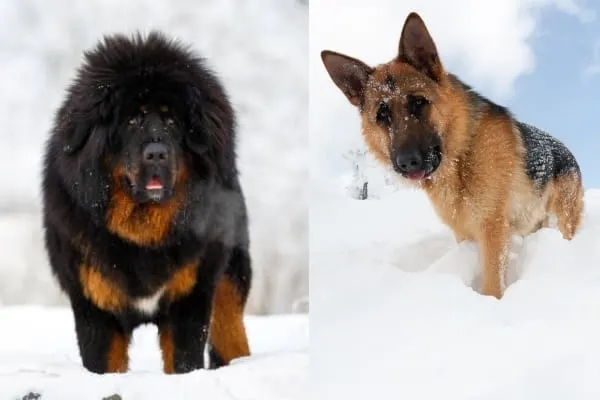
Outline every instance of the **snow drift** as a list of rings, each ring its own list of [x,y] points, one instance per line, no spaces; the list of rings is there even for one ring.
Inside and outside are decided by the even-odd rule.
[[[39,210],[39,176],[42,145],[48,133],[51,120],[84,50],[92,46],[104,33],[143,31],[161,29],[194,47],[208,58],[209,63],[221,76],[239,115],[239,149],[241,180],[248,202],[255,273],[254,287],[250,296],[248,311],[255,313],[278,313],[308,310],[308,275],[306,169],[308,101],[307,83],[308,5],[294,0],[259,0],[250,2],[237,0],[175,1],[151,0],[93,0],[84,2],[23,0],[0,2],[0,73],[5,79],[0,80],[0,122],[0,165],[5,172],[0,175],[0,249],[3,255],[0,264],[0,303],[11,304],[20,303],[55,304],[64,300],[51,279],[41,240]]]
[[[477,246],[471,242],[456,244],[450,231],[441,224],[423,192],[399,189],[382,191],[369,200],[359,201],[335,195],[311,207],[311,365],[316,393],[322,398],[362,399],[367,398],[454,399],[591,399],[600,397],[600,381],[595,379],[600,367],[600,190],[587,190],[585,197],[585,213],[581,230],[572,241],[565,241],[555,227],[543,229],[523,239],[515,237],[512,244],[506,292],[501,300],[479,295],[479,263]]]

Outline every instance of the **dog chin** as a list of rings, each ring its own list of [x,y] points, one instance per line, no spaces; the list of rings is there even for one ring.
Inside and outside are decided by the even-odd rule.
[[[165,197],[165,189],[161,188],[162,189],[148,189],[145,191],[145,195],[150,201],[155,202],[161,202]]]
[[[165,186],[157,187],[140,187],[141,185],[129,182],[129,193],[133,200],[140,205],[145,204],[159,204],[167,202],[172,197],[173,189]]]

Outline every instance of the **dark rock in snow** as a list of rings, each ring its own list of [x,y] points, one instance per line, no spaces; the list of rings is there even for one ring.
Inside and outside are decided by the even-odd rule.
[[[28,392],[24,397],[23,395],[22,400],[37,400],[41,399],[41,394],[33,392]]]
[[[113,395],[106,397],[105,397],[101,400],[123,400],[121,396],[118,394],[113,394]]]

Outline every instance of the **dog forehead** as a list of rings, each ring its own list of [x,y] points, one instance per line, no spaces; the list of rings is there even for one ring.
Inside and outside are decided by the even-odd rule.
[[[392,62],[378,66],[372,72],[368,85],[367,91],[372,94],[394,96],[401,96],[414,93],[428,94],[434,94],[436,90],[435,83],[425,75],[419,72],[409,65],[405,63],[397,61]]]

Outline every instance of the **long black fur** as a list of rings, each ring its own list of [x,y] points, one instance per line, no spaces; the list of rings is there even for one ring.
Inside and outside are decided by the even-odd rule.
[[[104,37],[94,49],[85,53],[85,58],[55,117],[53,128],[45,147],[42,190],[45,243],[52,270],[58,282],[71,301],[83,365],[89,370],[98,373],[106,372],[109,334],[116,332],[129,334],[142,322],[174,327],[176,372],[184,372],[204,367],[203,358],[215,284],[225,274],[235,283],[245,303],[250,287],[252,274],[249,253],[248,223],[244,196],[238,178],[235,149],[235,116],[227,95],[216,75],[207,68],[204,61],[188,49],[157,32],[151,32],[147,37],[115,35]],[[105,223],[113,180],[105,159],[118,155],[124,141],[123,122],[143,103],[153,103],[163,101],[177,114],[183,135],[177,145],[185,157],[189,173],[185,203],[177,215],[164,242],[154,246],[139,246],[108,231]],[[190,294],[174,304],[161,303],[158,314],[148,317],[130,309],[116,315],[101,310],[84,297],[79,279],[79,266],[87,260],[77,244],[83,240],[89,248],[94,265],[131,297],[148,296],[168,280],[176,270],[191,260],[201,260],[197,283]]]

